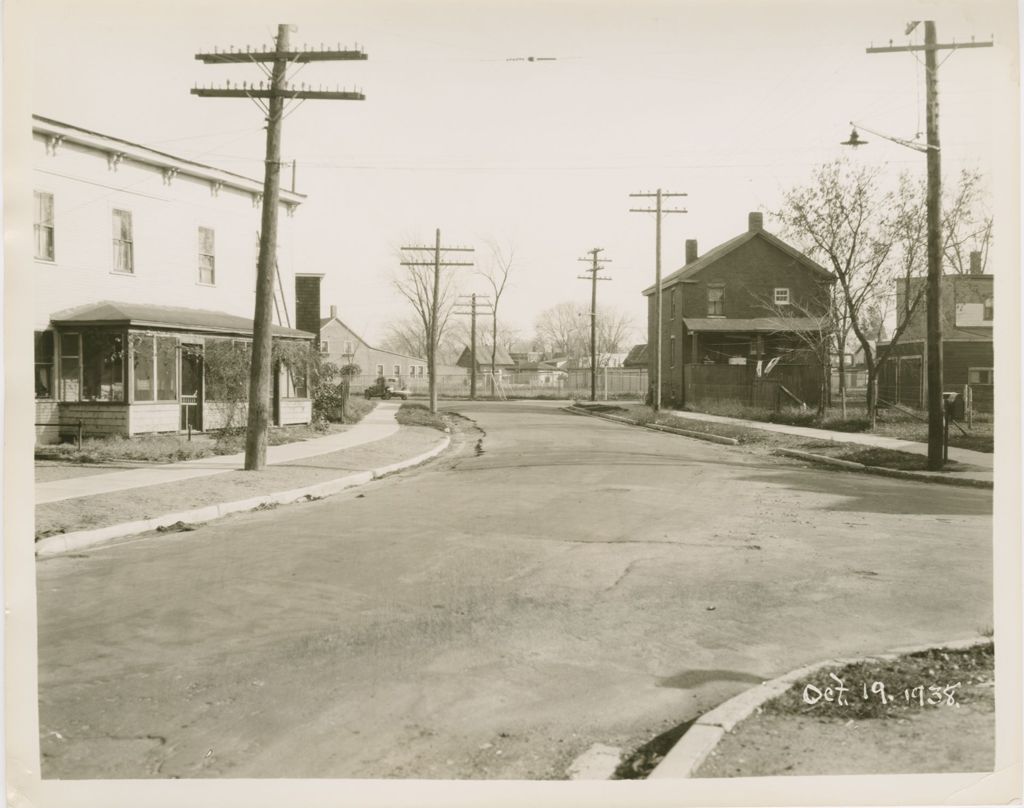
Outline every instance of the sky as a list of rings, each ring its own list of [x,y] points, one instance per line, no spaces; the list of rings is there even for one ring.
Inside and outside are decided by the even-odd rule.
[[[293,45],[359,44],[368,61],[313,64],[294,77],[297,82],[359,88],[367,95],[363,102],[309,101],[295,108],[284,122],[282,160],[297,160],[297,189],[309,198],[296,215],[297,270],[324,273],[323,304],[336,305],[342,318],[373,343],[384,335],[388,322],[412,312],[394,288],[400,244],[430,244],[438,227],[445,245],[475,246],[477,263],[487,261],[489,239],[515,249],[515,263],[498,314],[527,337],[539,312],[562,301],[589,304],[590,285],[579,279],[587,250],[602,246],[611,282],[599,284],[599,302],[631,315],[642,342],[645,288],[655,280],[655,221],[651,214],[630,213],[630,193],[661,189],[689,194],[674,201],[689,212],[663,219],[663,272],[682,265],[685,239],[697,239],[701,253],[745,230],[748,211],[764,210],[769,231],[784,190],[808,181],[815,166],[841,157],[881,167],[891,179],[904,169],[924,175],[924,155],[861,131],[871,144],[854,152],[838,144],[849,136],[851,122],[908,139],[924,129],[923,54],[865,54],[866,46],[922,41],[923,27],[904,37],[908,19],[935,18],[940,41],[996,38],[996,48],[944,52],[939,81],[943,172],[948,180],[962,168],[980,169],[997,200],[1008,195],[1012,172],[1001,171],[1008,96],[1016,77],[1016,19],[1008,2],[895,3],[762,0],[703,2],[576,0],[497,2],[291,2],[287,4],[34,0],[32,112],[259,178],[265,147],[262,113],[248,100],[198,98],[188,93],[193,84],[261,79],[254,65],[207,66],[193,59],[198,51],[270,43],[279,22],[297,25]],[[462,292],[487,291],[471,269],[459,269]],[[996,242],[1016,232],[1016,221],[996,212]]]

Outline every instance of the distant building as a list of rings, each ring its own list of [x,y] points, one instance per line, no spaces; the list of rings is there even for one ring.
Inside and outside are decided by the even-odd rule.
[[[981,409],[991,409],[994,393],[994,361],[993,338],[994,312],[994,280],[992,275],[982,273],[980,253],[971,253],[971,274],[948,274],[943,276],[942,301],[942,342],[944,391],[958,391],[968,384],[975,388],[975,403]],[[911,315],[910,320],[880,373],[879,395],[881,399],[923,408],[927,399],[927,311],[923,298]],[[896,288],[897,312],[904,312],[906,289],[901,282]],[[911,279],[910,295],[915,298],[926,277]]]
[[[648,349],[647,344],[639,344],[633,346],[627,354],[623,361],[622,367],[632,369],[647,369],[649,364]]]
[[[399,376],[406,380],[427,379],[427,359],[373,347],[340,319],[335,305],[330,305],[330,316],[320,319],[319,349],[322,357],[339,366],[356,365],[360,370],[357,375],[364,377]]]
[[[218,428],[228,421],[245,424],[243,408],[226,403],[204,362],[214,351],[251,344],[263,182],[66,123],[33,116],[34,300],[36,427],[37,441],[52,442],[81,428],[86,436]],[[310,345],[314,335],[296,328],[294,301],[285,294],[295,288],[296,271],[290,264],[291,217],[305,196],[282,190],[274,305],[275,339]],[[312,415],[304,368],[279,366],[273,386],[273,413],[276,424],[307,423]]]
[[[516,367],[516,363],[505,349],[499,346],[495,352],[494,361],[495,374],[500,378]],[[478,345],[476,355],[477,372],[490,374],[492,354],[490,347],[482,347]],[[466,346],[456,362],[457,367],[469,369],[473,366],[471,348]]]
[[[724,376],[740,378],[741,372],[719,373],[705,369],[710,365],[757,366],[774,359],[776,364],[800,365],[809,369],[799,394],[804,402],[816,402],[820,393],[819,379],[825,378],[826,369],[800,336],[822,332],[829,299],[827,291],[834,278],[827,270],[764,229],[762,213],[749,213],[747,231],[699,256],[695,240],[686,241],[686,265],[662,279],[662,319],[660,336],[657,331],[656,286],[643,291],[648,298],[648,345],[653,346],[661,338],[661,368],[655,367],[655,350],[647,350],[652,384],[661,372],[663,401],[682,405],[691,397],[703,397],[708,391],[711,375],[724,377],[712,386],[725,386]]]

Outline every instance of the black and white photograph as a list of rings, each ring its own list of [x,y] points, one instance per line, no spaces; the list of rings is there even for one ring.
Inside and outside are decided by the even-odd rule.
[[[10,806],[819,805],[1004,804],[1021,800],[1020,12],[1014,0],[879,2],[788,0],[367,0],[268,2],[8,0],[3,5],[5,779]]]

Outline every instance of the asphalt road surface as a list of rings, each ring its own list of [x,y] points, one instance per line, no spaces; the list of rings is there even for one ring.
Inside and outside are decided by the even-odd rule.
[[[470,419],[459,446],[432,464],[326,500],[224,519],[188,533],[156,536],[38,562],[40,729],[45,778],[299,777],[562,778],[573,759],[595,743],[629,749],[760,681],[818,659],[972,636],[992,625],[991,493],[804,467],[791,461],[567,414],[552,404],[513,402],[458,405]]]

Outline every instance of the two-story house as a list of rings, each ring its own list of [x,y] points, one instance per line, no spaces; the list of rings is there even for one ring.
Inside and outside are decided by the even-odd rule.
[[[39,116],[33,116],[35,397],[37,441],[52,442],[80,427],[84,435],[124,434],[217,428],[228,421],[245,423],[239,404],[210,383],[203,356],[239,349],[251,342],[262,193],[262,182],[117,138]],[[294,289],[297,275],[292,268],[291,216],[305,196],[283,190],[275,297],[274,339],[309,344],[314,335],[294,328],[295,307],[284,291]],[[303,371],[279,367],[275,380],[273,407],[276,423],[308,423],[312,411]]]
[[[941,301],[943,385],[946,391],[958,391],[971,384],[975,407],[982,411],[992,411],[994,380],[993,326],[994,322],[994,277],[990,274],[983,274],[980,253],[975,252],[970,255],[970,274],[947,274],[943,276]],[[888,359],[880,374],[879,395],[883,399],[923,408],[927,399],[927,310],[921,286],[926,283],[926,277],[910,278],[909,291],[904,281],[896,285],[897,322],[902,325],[908,294],[911,300],[922,298],[914,308],[898,342],[891,348]]]
[[[656,367],[655,350],[647,349],[651,386],[661,373],[663,403],[679,405],[687,403],[687,388],[691,397],[699,397],[693,386],[710,375],[699,368],[708,365],[749,365],[754,373],[769,365],[801,365],[814,368],[808,377],[822,378],[827,371],[808,341],[827,328],[830,284],[835,280],[830,272],[764,229],[762,213],[749,213],[747,231],[699,256],[696,240],[686,240],[686,264],[662,279],[662,316],[659,336],[655,285],[643,290],[648,299],[648,346],[661,342],[661,368]],[[819,394],[810,383],[801,393],[802,401],[816,404]]]

